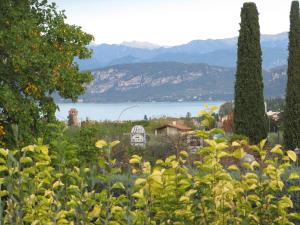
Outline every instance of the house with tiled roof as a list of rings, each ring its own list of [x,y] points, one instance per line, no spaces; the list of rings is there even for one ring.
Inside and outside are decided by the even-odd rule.
[[[155,135],[164,135],[169,136],[181,134],[185,132],[191,131],[193,129],[191,128],[186,126],[177,122],[178,121],[173,121],[171,124],[167,124],[159,127],[155,129]]]

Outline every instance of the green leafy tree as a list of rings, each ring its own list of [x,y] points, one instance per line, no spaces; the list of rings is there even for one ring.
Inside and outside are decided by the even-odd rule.
[[[234,108],[234,106],[232,102],[226,102],[220,106],[219,113],[218,111],[219,116],[223,117],[228,115],[233,112]]]
[[[255,3],[244,3],[241,13],[241,17],[240,32],[238,40],[238,55],[235,88],[234,128],[234,133],[247,136],[252,143],[258,143],[259,141],[267,136],[267,131],[263,92],[262,69],[262,55],[260,43],[260,32],[257,9]]]
[[[295,147],[300,146],[300,94],[299,90],[300,84],[300,31],[299,6],[299,1],[293,1],[291,6],[290,19],[289,45],[288,70],[288,77],[286,93],[286,100],[284,116],[284,142],[286,147],[294,149]]]
[[[55,111],[57,107],[54,102],[52,97],[55,93],[75,101],[77,97],[84,92],[86,84],[91,81],[91,76],[90,72],[80,72],[78,66],[74,61],[74,56],[80,59],[90,57],[91,52],[86,46],[94,37],[82,31],[80,27],[71,25],[65,23],[65,17],[64,13],[57,10],[55,4],[50,4],[46,1],[36,0],[23,0],[19,1],[11,0],[2,0],[0,6],[0,123],[4,126],[6,133],[6,142],[12,144],[14,139],[17,144],[23,144],[29,142],[32,136],[39,134],[44,122],[51,122],[55,120]],[[13,134],[12,124],[15,124],[18,129],[17,136]]]

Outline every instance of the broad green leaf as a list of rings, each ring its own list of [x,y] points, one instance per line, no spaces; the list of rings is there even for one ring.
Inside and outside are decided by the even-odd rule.
[[[300,186],[290,186],[288,189],[289,193],[290,192],[300,191]]]
[[[26,151],[33,152],[35,151],[35,146],[33,145],[29,145],[29,146],[22,148],[23,149],[20,151],[24,152],[28,152]]]
[[[118,206],[113,206],[111,210],[113,212],[111,213],[122,212],[123,211],[122,207]],[[116,225],[120,223],[115,223]],[[112,225],[113,225],[113,224],[112,223]]]
[[[193,189],[191,189],[184,194],[189,197],[195,194],[196,192],[197,194],[197,190]]]
[[[9,194],[10,193],[6,190],[1,190],[0,193],[0,197],[3,197]]]
[[[68,190],[73,191],[80,191],[78,186],[74,185],[70,185],[68,188]]]
[[[64,218],[62,218],[58,220],[57,223],[58,224],[63,224],[61,225],[66,224],[70,224],[68,220]]]
[[[122,225],[118,222],[116,221],[112,221],[112,220],[108,222],[108,225]],[[115,211],[118,211],[114,209],[116,208],[113,209],[115,210],[111,210],[115,213]]]
[[[295,152],[290,150],[286,152],[288,153],[287,154],[291,160],[295,162],[297,160],[297,156]]]
[[[6,160],[2,158],[0,158],[0,164],[6,164]]]
[[[39,146],[39,148],[43,154],[48,155],[48,147],[44,145],[43,146]]]
[[[293,203],[289,197],[285,196],[281,198],[278,202],[278,207],[282,209],[288,208],[292,208],[293,207]]]
[[[216,149],[219,150],[223,150],[229,147],[228,146],[227,144],[222,142],[223,143],[219,143],[216,145]]]
[[[242,166],[247,169],[252,170],[254,170],[253,166],[249,163],[248,162],[244,162],[243,164],[242,162]]]
[[[217,144],[215,140],[207,139],[205,139],[205,142],[212,147],[216,147]]]
[[[257,195],[253,194],[251,194],[247,196],[247,198],[248,200],[256,202],[260,201],[260,199]]]
[[[37,168],[38,167],[42,167],[47,166],[51,163],[47,161],[43,161],[45,162],[38,162],[35,164]]]
[[[98,161],[98,164],[100,168],[105,168],[105,160],[102,158],[101,157]]]
[[[253,161],[251,164],[252,167],[254,168],[255,167],[259,168],[260,166],[260,165],[257,161]]]
[[[134,155],[133,155],[131,159],[129,161],[130,164],[139,164],[140,163],[142,158],[140,156]]]
[[[146,183],[146,179],[142,178],[138,178],[137,180],[136,178],[135,185],[136,186],[138,186],[142,184]]]
[[[258,146],[257,145],[254,145],[250,146],[251,149],[257,152],[260,152],[260,150]]]
[[[118,146],[117,145],[121,142],[118,140],[116,140],[110,143],[111,148],[112,147]]]
[[[217,158],[219,158],[219,159],[230,155],[230,154],[224,151],[222,151],[217,154]]]
[[[259,146],[261,150],[264,148],[267,141],[267,139],[264,139],[260,141]]]
[[[64,185],[59,179],[58,181],[54,182],[52,188],[55,189],[61,186],[65,186]]]
[[[37,219],[33,221],[31,225],[36,225],[40,224],[40,220]]]
[[[101,149],[102,148],[107,146],[107,142],[103,140],[98,140],[95,144],[96,147]]]
[[[289,175],[288,179],[290,180],[299,179],[300,178],[298,173],[297,172],[293,172]]]
[[[218,128],[214,128],[212,129],[209,131],[207,131],[211,134],[225,134],[225,131],[222,129]]]
[[[123,183],[119,182],[117,182],[113,184],[112,189],[125,189],[125,185],[124,187]]]
[[[164,161],[160,159],[156,160],[156,164],[155,162],[156,165],[160,165],[164,164]]]
[[[99,216],[101,211],[101,206],[97,204],[95,205],[94,206],[94,207],[92,211],[88,213],[88,216],[91,218],[95,218]]]
[[[208,135],[206,131],[202,130],[198,131],[196,132],[198,133],[196,133],[198,137],[205,138],[205,139],[208,138]]]
[[[144,197],[144,192],[142,188],[139,192],[136,192],[132,194],[132,198],[133,197],[140,199],[143,199]]]
[[[228,170],[235,171],[239,171],[239,168],[235,165],[230,165],[228,168]]]
[[[205,119],[201,121],[201,125],[207,127],[211,126],[210,125],[210,123],[208,119]]]
[[[182,151],[178,154],[180,154],[180,156],[184,158],[188,158],[188,153],[186,151]]]
[[[140,163],[140,160],[136,158],[133,158],[129,160],[129,163],[132,164],[136,164]]]
[[[246,154],[244,150],[241,148],[239,148],[235,150],[232,154],[232,156],[238,159],[242,159],[240,158],[244,157],[245,153]]]
[[[281,146],[279,145],[277,145],[271,149],[271,152],[274,153],[281,155],[283,155],[283,151],[281,150]]]
[[[283,190],[284,184],[282,181],[279,181],[277,182],[280,189],[281,190]]]
[[[185,196],[181,196],[179,200],[181,202],[185,202],[185,203],[189,202],[190,198],[189,200],[189,197]]]
[[[20,159],[20,163],[24,164],[33,162],[31,158],[29,157],[21,157]]]
[[[259,179],[257,175],[257,174],[250,172],[251,173],[247,173],[243,176],[247,179],[253,179],[258,180]]]
[[[6,166],[2,165],[0,165],[0,172],[8,171],[8,168]]]
[[[2,148],[0,148],[0,154],[5,157],[7,157],[8,154],[8,150],[6,150]]]
[[[288,214],[289,217],[295,219],[300,220],[300,213],[297,213],[296,212]]]
[[[46,190],[44,194],[44,196],[51,196],[55,193],[53,191],[47,190]]]
[[[235,147],[240,147],[241,146],[240,143],[239,143],[235,141],[233,143],[232,141],[232,146]]]

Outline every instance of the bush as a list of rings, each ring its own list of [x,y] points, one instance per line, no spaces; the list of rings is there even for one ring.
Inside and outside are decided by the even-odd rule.
[[[180,151],[164,160],[158,160],[152,165],[137,155],[133,155],[124,169],[120,169],[120,163],[112,158],[112,150],[118,145],[119,141],[108,143],[102,140],[96,142],[95,148],[98,152],[97,163],[87,168],[70,166],[56,167],[50,158],[48,148],[39,140],[37,144],[26,147],[20,151],[0,149],[0,161],[1,183],[0,200],[1,224],[131,224],[292,224],[291,221],[300,217],[300,214],[293,211],[293,194],[299,193],[300,187],[293,184],[299,181],[299,171],[292,170],[291,163],[296,160],[296,154],[292,151],[283,152],[280,146],[276,146],[269,151],[265,150],[265,139],[259,145],[249,146],[246,141],[235,141],[231,143],[223,139],[206,139],[207,146],[199,149],[196,154],[197,160],[191,165],[189,161],[189,154],[185,151]],[[249,148],[257,153],[258,156],[254,162],[235,165],[224,166],[221,162],[223,157],[230,157],[240,160]]]
[[[247,137],[243,135],[236,134],[232,134],[231,138],[230,136],[230,141],[232,142],[236,141],[240,141],[243,140],[248,142],[248,137]]]

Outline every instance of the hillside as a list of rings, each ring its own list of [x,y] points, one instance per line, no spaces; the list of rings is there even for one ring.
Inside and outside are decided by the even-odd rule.
[[[113,102],[136,101],[176,101],[213,100],[228,100],[233,98],[233,92],[235,77],[235,69],[226,67],[212,66],[205,64],[189,64],[173,62],[155,62],[153,63],[140,63],[119,65],[98,69],[93,71],[94,80],[88,87],[85,95],[81,97],[84,101],[93,102]],[[286,80],[286,67],[282,66],[268,71],[264,71],[264,77],[265,93],[266,97],[284,96]]]

